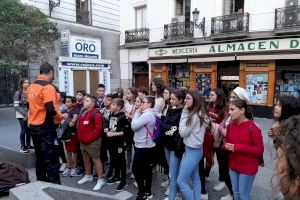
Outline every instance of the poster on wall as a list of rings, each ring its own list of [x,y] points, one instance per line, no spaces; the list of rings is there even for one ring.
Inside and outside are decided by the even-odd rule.
[[[265,104],[267,103],[268,85],[268,74],[247,74],[246,79],[246,88],[249,94],[250,98],[250,103],[255,104]]]
[[[197,73],[196,76],[196,89],[205,96],[208,97],[210,93],[211,89],[211,75],[209,74],[203,74]]]

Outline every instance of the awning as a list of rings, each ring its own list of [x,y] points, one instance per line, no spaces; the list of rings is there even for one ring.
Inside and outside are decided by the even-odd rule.
[[[198,62],[212,62],[227,61],[233,61],[235,60],[235,56],[225,56],[221,57],[213,57],[197,58],[189,58],[188,61],[189,63]]]
[[[163,64],[164,63],[187,63],[188,58],[187,60],[186,58],[184,59],[168,59],[154,60],[150,60],[146,61],[150,64],[161,63]]]
[[[287,59],[300,59],[300,54],[272,54],[268,55],[249,55],[237,56],[237,60],[270,60]]]

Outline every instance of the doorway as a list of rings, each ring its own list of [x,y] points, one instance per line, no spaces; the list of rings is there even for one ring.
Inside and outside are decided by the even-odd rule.
[[[96,92],[99,82],[99,71],[97,70],[91,70],[89,71],[90,81],[90,93],[92,96],[96,96]]]
[[[239,70],[240,62],[238,61],[229,61],[227,62],[218,62],[217,66],[217,70],[218,78],[217,85],[218,87],[223,89],[225,93],[226,96],[228,97],[231,91],[235,88],[239,86]]]
[[[149,73],[148,64],[145,62],[142,62],[138,63],[134,63],[132,64],[133,68],[133,86],[137,88],[142,87],[148,88],[149,86]]]
[[[74,90],[74,94],[76,94],[76,92],[80,90],[85,90],[86,92],[86,71],[84,70],[74,70],[73,73],[73,80]]]
[[[168,69],[168,82],[170,87],[177,88],[185,87],[186,88],[190,88],[190,72],[189,67],[187,63],[178,63],[174,64],[169,64]]]

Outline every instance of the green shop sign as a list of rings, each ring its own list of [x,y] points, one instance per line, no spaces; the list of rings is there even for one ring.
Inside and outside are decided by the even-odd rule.
[[[172,56],[195,55],[209,55],[213,54],[232,53],[260,52],[266,51],[289,50],[300,50],[300,38],[289,38],[285,39],[277,39],[267,40],[247,41],[241,42],[223,43],[217,44],[201,45],[181,47],[164,48],[154,49],[149,49],[149,57],[161,57]]]

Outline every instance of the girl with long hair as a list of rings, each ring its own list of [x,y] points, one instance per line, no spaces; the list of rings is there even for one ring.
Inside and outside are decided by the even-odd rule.
[[[172,89],[169,87],[165,87],[163,94],[164,104],[162,111],[162,115],[164,118],[171,109],[170,98]]]
[[[170,97],[170,103],[172,108],[167,114],[164,121],[163,121],[161,130],[164,149],[166,158],[169,168],[169,192],[167,200],[175,200],[177,192],[178,192],[177,179],[179,171],[179,167],[184,148],[183,143],[179,140],[182,140],[179,131],[179,124],[184,104],[185,96],[184,92],[180,90],[176,89],[177,90],[172,90]]]
[[[30,84],[29,79],[25,78],[21,81],[19,89],[15,94],[14,97],[14,106],[16,113],[16,118],[18,119],[20,126],[21,130],[20,135],[20,139],[21,145],[20,152],[24,153],[28,153],[30,148],[32,148],[30,145],[31,141],[30,132],[29,128],[27,124],[28,113],[27,102],[27,98],[26,91]]]
[[[199,200],[201,197],[201,187],[199,173],[199,163],[203,156],[203,149],[204,135],[208,124],[208,120],[206,114],[203,104],[203,98],[198,91],[189,91],[186,96],[185,101],[185,106],[182,113],[179,125],[179,133],[182,138],[185,145],[185,152],[182,158],[180,166],[179,173],[177,181],[178,186],[184,198],[190,200]],[[192,188],[190,187],[189,182],[191,178],[192,184]]]
[[[210,118],[211,125],[210,125],[205,134],[204,143],[204,155],[199,165],[199,170],[201,181],[201,199],[208,199],[208,195],[206,191],[205,182],[205,177],[209,177],[210,170],[214,162],[214,152],[216,152],[217,158],[219,165],[219,183],[213,189],[219,191],[226,187],[224,182],[226,178],[231,179],[225,176],[220,165],[221,162],[221,166],[225,158],[227,157],[223,158],[223,152],[221,149],[221,144],[220,140],[222,140],[218,132],[219,130],[219,125],[224,118],[225,109],[226,105],[225,94],[223,90],[224,89],[216,88],[211,90],[207,102],[206,108],[208,117]],[[206,167],[204,163],[204,158],[205,156],[206,162]]]
[[[227,132],[224,144],[224,148],[229,152],[229,163],[230,175],[232,186],[234,198],[236,200],[251,200],[251,189],[261,161],[261,157],[263,153],[264,149],[263,140],[261,130],[254,122],[246,101],[240,100],[235,100],[229,103],[229,114],[231,118],[232,122],[227,128]]]
[[[155,104],[154,109],[158,111],[159,113],[163,113],[162,112],[164,105],[163,93],[165,88],[165,84],[163,80],[160,78],[156,78],[152,80],[151,85],[151,90],[152,94],[155,98]]]

